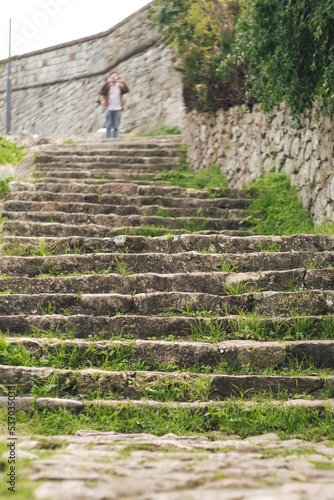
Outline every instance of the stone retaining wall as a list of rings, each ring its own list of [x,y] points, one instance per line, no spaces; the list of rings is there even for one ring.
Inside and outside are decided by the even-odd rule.
[[[216,115],[200,114],[194,111],[186,115],[184,128],[185,140],[189,147],[190,162],[195,169],[201,169],[212,163],[217,163],[230,182],[231,187],[239,188],[269,172],[276,171],[284,171],[291,179],[292,184],[299,189],[303,205],[314,217],[317,225],[327,219],[334,222],[334,163],[333,159],[334,137],[333,127],[334,119],[330,117],[324,117],[317,121],[313,113],[307,112],[301,118],[301,123],[299,128],[283,106],[269,117],[260,112],[259,106],[254,106],[254,110],[243,115],[238,107],[232,108],[228,111],[219,111]]]
[[[12,62],[12,132],[17,133],[24,130],[44,136],[65,137],[72,134],[83,134],[96,131],[105,125],[104,112],[99,93],[100,88],[113,68],[124,75],[132,92],[125,97],[126,105],[122,122],[122,133],[141,133],[156,128],[159,124],[182,125],[184,108],[182,94],[182,85],[180,76],[174,69],[174,54],[172,50],[161,45],[157,33],[148,27],[148,5],[106,32],[89,37],[20,56]],[[0,131],[4,131],[6,126],[5,99],[7,64],[0,64]]]

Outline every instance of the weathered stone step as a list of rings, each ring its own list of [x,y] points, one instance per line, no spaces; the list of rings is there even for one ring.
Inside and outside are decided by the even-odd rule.
[[[190,368],[196,366],[202,366],[214,368],[225,362],[231,369],[238,369],[246,365],[253,369],[262,370],[268,368],[276,368],[291,364],[296,360],[302,366],[306,368],[311,365],[316,368],[334,368],[334,340],[295,341],[283,342],[226,341],[215,344],[200,342],[186,342],[141,340],[131,341],[99,341],[89,342],[81,340],[70,340],[23,338],[6,338],[6,344],[24,347],[37,359],[49,356],[55,357],[62,351],[70,356],[74,354],[78,355],[82,361],[89,360],[93,366],[100,366],[109,356],[110,360],[121,351],[129,360],[142,362],[146,361],[162,363],[167,366],[172,365],[182,368]]]
[[[3,256],[0,260],[0,273],[4,275],[9,274],[34,277],[42,273],[47,273],[51,268],[54,273],[62,274],[96,272],[110,272],[118,268],[120,264],[134,273],[148,273],[153,271],[160,274],[221,271],[226,272],[255,272],[275,270],[285,270],[312,267],[319,259],[313,252],[273,253],[225,254],[203,254],[195,252],[183,252],[176,254],[146,253],[140,254],[123,253],[105,254],[69,255],[38,257],[17,257]],[[334,252],[322,252],[319,267],[325,268],[334,266]]]
[[[34,173],[46,175],[49,172],[56,172],[59,174],[64,173],[73,172],[73,177],[80,174],[83,175],[87,172],[92,174],[98,172],[102,175],[109,173],[123,172],[133,174],[139,172],[152,175],[152,177],[156,176],[158,172],[167,171],[176,166],[170,163],[165,162],[164,164],[148,164],[137,162],[133,162],[130,164],[121,163],[116,161],[111,164],[96,161],[88,163],[89,162],[83,163],[75,162],[66,164],[62,164],[54,162],[49,162],[45,164],[41,164],[37,165]]]
[[[189,229],[173,229],[163,226],[159,228],[152,226],[143,226],[145,227],[131,226],[113,227],[94,224],[79,225],[75,225],[59,223],[45,223],[13,221],[7,221],[4,225],[5,230],[13,234],[20,234],[26,236],[43,237],[50,236],[67,237],[71,236],[78,237],[108,238],[126,234],[152,234],[156,235],[161,234],[189,234]],[[232,236],[247,236],[255,234],[251,231],[231,230],[201,230],[199,231],[193,231],[193,234],[222,234]]]
[[[158,315],[164,313],[177,315],[191,308],[192,313],[206,311],[208,315],[223,314],[225,310],[230,314],[236,314],[240,311],[251,311],[259,304],[261,307],[260,300],[254,301],[252,296],[248,294],[223,297],[209,294],[177,292],[155,292],[134,295],[109,294],[17,294],[0,295],[0,315],[30,314],[60,314],[64,312],[71,315],[82,314],[89,314],[101,316],[108,315],[114,316],[118,314],[143,315]],[[321,309],[320,314],[330,313],[334,308],[326,307],[323,301],[330,300],[334,297],[334,292],[312,292],[314,297],[314,309]],[[280,306],[280,303],[284,301],[284,297],[277,296],[278,301],[271,297],[271,311]],[[262,293],[257,299],[262,299]],[[268,301],[263,304],[268,307]]]
[[[216,207],[222,208],[239,209],[246,209],[251,203],[251,199],[242,199],[222,198],[208,199],[184,198],[156,196],[128,196],[124,194],[99,194],[89,193],[85,194],[77,193],[56,193],[47,191],[29,192],[12,192],[6,197],[11,201],[44,202],[50,201],[62,203],[96,203],[116,205],[134,205],[138,206],[157,205],[168,208],[173,207],[192,207],[196,209]]]
[[[225,404],[229,404],[229,400],[220,401],[214,400],[209,401],[183,402],[155,401],[146,399],[142,400],[120,399],[122,400],[87,400],[83,399],[79,401],[77,399],[61,398],[45,398],[23,397],[16,397],[16,411],[23,411],[29,413],[34,413],[36,409],[41,411],[48,410],[54,410],[65,408],[71,411],[78,412],[84,411],[88,408],[105,407],[117,410],[121,408],[153,408],[158,410],[162,408],[185,410],[191,409],[198,414],[201,412],[206,412],[212,406],[224,408]],[[254,408],[263,406],[269,403],[270,405],[285,408],[307,409],[313,412],[317,411],[321,412],[330,409],[334,414],[334,399],[291,399],[286,401],[270,399],[271,400],[266,402],[246,401],[243,398],[239,400],[234,397],[234,405],[246,407],[250,406]],[[200,443],[201,449],[206,449],[211,452],[214,448],[221,449],[222,441],[214,442],[207,440]],[[8,397],[0,397],[0,408],[8,408]],[[117,436],[117,439],[114,434],[109,440],[113,441],[120,438],[132,439],[130,434],[123,434]],[[148,434],[141,434],[143,443],[147,445],[148,440],[151,442],[153,436],[148,437]],[[240,442],[237,441],[236,448],[240,449]],[[178,445],[175,449],[179,448],[179,438],[176,438]],[[159,446],[165,446],[165,440]],[[232,439],[227,443],[232,446]],[[137,445],[139,435],[137,435]],[[222,442],[226,445],[226,440]],[[258,440],[261,441],[261,435]],[[81,433],[86,431],[78,431]],[[305,450],[305,442],[303,446]],[[309,446],[313,446],[311,442]]]
[[[240,219],[223,219],[219,218],[189,217],[169,217],[136,215],[128,215],[124,216],[112,214],[105,215],[101,214],[96,215],[92,214],[77,213],[51,212],[12,212],[4,210],[1,215],[9,220],[18,220],[21,222],[28,221],[71,224],[75,225],[82,224],[91,224],[102,225],[108,227],[135,226],[152,226],[199,231],[200,230],[222,230],[226,229],[233,230],[238,230],[240,226]],[[250,224],[244,223],[242,227],[246,227]]]
[[[57,145],[48,144],[44,146],[45,150],[57,150],[60,148],[70,150],[78,148],[79,151],[81,151],[99,148],[108,149],[117,148],[140,148],[176,147],[181,144],[182,144],[183,138],[182,134],[166,134],[168,135],[139,137],[127,137],[108,139],[103,138],[105,137],[95,138],[91,140],[85,137],[79,137],[75,138],[74,142]]]
[[[143,206],[131,205],[114,205],[99,203],[82,203],[70,202],[66,203],[56,202],[41,202],[13,201],[12,200],[4,202],[4,209],[7,213],[8,211],[29,212],[52,212],[75,213],[83,213],[96,215],[100,214],[135,215],[152,216],[162,210],[170,217],[198,217],[199,214],[203,217],[237,219],[245,217],[246,211],[239,209],[222,209],[217,207],[196,209],[192,208],[184,207],[171,208],[167,209],[157,205],[147,205]]]
[[[275,249],[275,253],[282,252],[297,252],[301,251],[316,252],[319,265],[321,261],[322,251],[334,251],[334,236],[319,235],[275,236],[231,236],[220,234],[192,234],[172,235],[156,237],[128,235],[117,236],[113,238],[94,238],[74,237],[57,238],[53,237],[39,238],[19,236],[4,236],[4,247],[11,248],[21,245],[33,247],[40,247],[41,243],[54,247],[54,252],[59,254],[64,253],[70,253],[70,249],[77,250],[82,249],[82,253],[90,253],[95,251],[104,252],[127,251],[131,248],[131,253],[176,253],[194,251],[210,254],[217,253],[251,253],[262,252],[272,253]]]
[[[113,317],[80,315],[69,316],[62,314],[42,315],[38,313],[33,315],[18,316],[8,315],[0,316],[0,330],[5,333],[26,336],[78,338],[87,339],[93,337],[97,339],[112,339],[118,337],[136,339],[157,339],[166,338],[185,339],[190,338],[217,342],[218,338],[227,338],[232,339],[249,338],[249,334],[259,329],[259,324],[266,333],[266,340],[272,340],[270,332],[277,338],[284,339],[288,336],[293,339],[310,338],[323,339],[324,330],[332,330],[334,339],[334,316],[287,316],[266,318],[259,316],[229,316],[209,318],[178,316],[159,317],[126,315]],[[243,331],[239,332],[242,326]],[[199,331],[199,336],[195,333]]]
[[[86,186],[81,183],[61,184],[52,183],[36,182],[35,185],[37,191],[48,191],[56,193],[92,193],[111,194],[124,194],[130,196],[157,196],[195,198],[199,199],[208,198],[213,194],[219,196],[220,192],[219,189],[212,192],[208,191],[182,188],[175,186],[160,186],[152,185],[142,186],[135,183],[130,183],[112,182],[101,185],[92,185]],[[233,199],[245,199],[249,195],[247,190],[229,189],[228,193],[225,197]]]
[[[224,375],[200,375],[184,372],[178,373],[131,371],[133,372],[114,372],[94,369],[78,370],[62,370],[50,368],[24,367],[0,365],[0,379],[3,384],[0,388],[0,394],[5,396],[3,386],[18,386],[18,395],[28,395],[34,385],[53,382],[61,394],[66,394],[82,398],[91,391],[98,390],[102,398],[109,396],[111,392],[116,398],[127,399],[131,397],[136,399],[147,398],[155,395],[154,399],[165,401],[171,400],[190,401],[222,400],[234,396],[244,394],[249,397],[256,393],[269,394],[285,393],[289,395],[305,393],[312,397],[318,398],[322,390],[326,390],[334,384],[334,377],[324,379],[316,376],[302,377],[267,376],[247,375],[242,376]],[[178,394],[175,399],[176,390]]]
[[[173,147],[141,147],[139,144],[137,147],[107,148],[87,148],[80,150],[74,147],[68,148],[58,147],[60,148],[44,149],[42,153],[43,156],[50,156],[54,157],[63,156],[76,156],[80,157],[95,156],[101,156],[105,157],[114,156],[116,157],[121,156],[126,156],[130,157],[134,156],[151,157],[179,157],[185,155],[185,151],[179,148],[179,146]]]
[[[150,157],[155,158],[167,158],[178,159],[185,156],[186,152],[179,147],[154,148],[143,148],[139,147],[135,148],[93,149],[80,150],[76,149],[65,149],[43,150],[36,156],[37,160],[40,156],[44,157],[44,156],[52,158],[56,161],[60,157],[66,157],[66,161],[71,161],[72,158],[81,159],[82,157],[84,162],[89,157],[95,158],[97,157],[105,159],[106,161],[110,158],[127,157],[129,158],[134,157],[141,157],[146,158]]]
[[[62,182],[62,178],[72,179],[76,182],[80,182],[98,180],[102,182],[105,181],[117,179],[131,179],[135,181],[140,180],[145,180],[149,181],[153,180],[156,174],[149,171],[147,171],[139,166],[139,168],[127,169],[115,166],[115,168],[102,170],[101,168],[91,169],[78,169],[74,170],[69,168],[61,170],[57,168],[53,169],[37,169],[34,173],[34,179],[42,179],[46,183],[45,179],[53,179],[47,182]]]
[[[106,179],[101,178],[89,177],[80,178],[80,176],[74,178],[65,176],[61,178],[57,177],[38,177],[37,181],[55,185],[76,184],[74,185],[80,184],[84,187],[93,185],[98,186],[111,183],[109,182],[127,184],[135,182],[138,186],[149,186],[153,185],[153,181],[150,179],[150,175],[146,176],[146,175],[141,176],[141,174],[130,175],[122,173],[122,174],[113,176],[109,174]],[[163,183],[158,183],[154,182],[154,185],[163,185]]]
[[[256,312],[261,315],[268,316],[285,316],[289,314],[298,314],[300,310],[305,314],[312,316],[334,314],[334,291],[313,290],[306,292],[264,292],[246,293],[238,295],[219,296],[207,293],[175,292],[156,292],[131,295],[123,295],[118,293],[102,294],[14,294],[0,295],[0,315],[27,314],[62,314],[64,310],[70,315],[83,314],[89,314],[103,316],[122,314],[139,315],[154,315],[169,314],[173,315],[186,314],[212,317],[250,312]]]
[[[157,274],[153,273],[129,275],[111,274],[64,277],[36,278],[22,278],[18,277],[2,278],[0,282],[0,291],[4,292],[9,290],[16,294],[45,293],[107,293],[116,292],[120,294],[154,292],[196,292],[220,295],[227,295],[237,292],[239,287],[239,293],[251,292],[256,290],[271,291],[334,290],[334,269],[312,270],[294,269],[287,271],[268,271],[260,273],[223,273],[219,272],[203,273],[187,273]]]
[[[106,155],[108,156],[90,155],[86,156],[78,155],[55,155],[37,154],[35,160],[35,165],[46,165],[51,164],[55,167],[61,167],[66,165],[70,165],[78,163],[81,165],[84,164],[90,164],[98,166],[104,166],[110,168],[114,165],[122,165],[126,166],[135,165],[145,165],[149,168],[155,166],[160,166],[163,168],[167,167],[174,168],[178,166],[180,161],[179,157],[168,156],[164,157],[152,156],[125,156],[121,155],[115,156]]]

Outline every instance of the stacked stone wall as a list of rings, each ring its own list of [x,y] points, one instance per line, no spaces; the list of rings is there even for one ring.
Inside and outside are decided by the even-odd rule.
[[[126,96],[126,108],[123,115],[122,126],[123,133],[140,133],[151,130],[161,124],[174,125],[182,125],[184,111],[181,78],[174,68],[175,63],[173,51],[161,44],[157,33],[148,27],[148,5],[108,31],[103,33],[18,57],[12,63],[12,132],[17,133],[23,130],[38,134],[58,137],[93,132],[104,126],[105,121],[101,97],[98,92],[112,69],[124,74],[132,92]],[[7,67],[6,60],[0,64],[0,130],[4,131],[6,122],[5,106]]]
[[[298,188],[304,206],[314,217],[317,224],[329,220],[334,221],[334,165],[333,154],[334,144],[333,117],[322,117],[319,121],[315,117],[315,113],[307,112],[301,117],[299,127],[292,119],[289,111],[282,106],[270,116],[262,114],[259,106],[255,106],[252,112],[242,113],[239,107],[232,108],[228,111],[219,111],[216,115],[200,114],[194,111],[186,115],[184,131],[185,140],[189,147],[189,159],[194,169],[201,169],[213,163],[218,164],[233,188],[239,188],[269,172],[276,171],[285,172],[291,179],[292,184]]]

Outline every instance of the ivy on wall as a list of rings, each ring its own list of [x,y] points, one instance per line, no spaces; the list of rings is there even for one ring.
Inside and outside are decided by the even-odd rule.
[[[315,104],[319,111],[325,114],[329,112],[334,102],[334,0],[243,0],[241,13],[237,26],[234,53],[239,59],[247,64],[247,85],[255,99],[261,102],[265,112],[284,101],[296,117],[307,108],[311,108]]]

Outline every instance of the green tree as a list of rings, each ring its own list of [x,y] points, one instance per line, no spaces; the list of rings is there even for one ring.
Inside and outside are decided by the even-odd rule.
[[[242,0],[242,11],[237,27],[237,39],[233,54],[246,64],[248,69],[247,83],[253,97],[262,103],[264,111],[268,111],[283,101],[289,106],[296,117],[308,107],[316,106],[320,112],[329,113],[334,101],[334,0]]]
[[[242,103],[245,95],[244,74],[243,66],[228,65],[222,70],[221,62],[231,53],[234,40],[234,29],[236,20],[239,13],[239,2],[223,0],[155,0],[151,14],[151,21],[158,29],[164,43],[172,46],[176,49],[178,60],[177,68],[183,75],[185,101],[189,108],[195,107],[201,110],[215,110],[221,107],[225,108]]]

